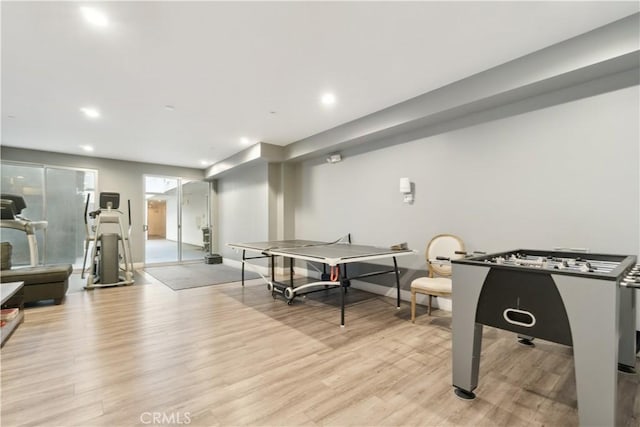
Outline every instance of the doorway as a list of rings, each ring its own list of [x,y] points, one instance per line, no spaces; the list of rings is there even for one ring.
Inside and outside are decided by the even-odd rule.
[[[189,261],[203,260],[209,249],[209,183],[202,181],[196,181],[177,177],[145,176],[146,219],[145,232],[145,264],[174,263]]]

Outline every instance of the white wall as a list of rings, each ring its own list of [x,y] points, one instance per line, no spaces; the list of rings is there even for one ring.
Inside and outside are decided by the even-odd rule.
[[[354,242],[381,245],[407,241],[411,248],[420,250],[420,256],[399,258],[400,265],[410,268],[425,268],[424,249],[429,239],[436,234],[446,232],[461,235],[470,250],[496,251],[523,248],[583,247],[595,252],[634,254],[640,253],[639,87],[629,88],[402,144],[360,154],[343,152],[343,162],[329,165],[320,159],[303,162],[297,169],[297,193],[295,234],[297,238],[328,240],[351,231]],[[415,184],[415,204],[404,204],[398,187],[400,177],[410,177]],[[403,287],[407,289],[409,277],[405,277]]]
[[[242,256],[226,246],[227,243],[255,242],[268,240],[268,172],[266,163],[256,163],[239,167],[227,173],[218,179],[217,185],[218,205],[218,221],[219,225],[218,240],[220,252],[223,257],[238,260]]]

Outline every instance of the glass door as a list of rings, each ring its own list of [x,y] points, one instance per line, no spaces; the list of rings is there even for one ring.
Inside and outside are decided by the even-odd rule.
[[[38,229],[35,234],[37,244],[38,262],[48,264],[66,263],[73,264],[74,268],[81,268],[83,260],[85,236],[84,209],[87,195],[91,195],[91,203],[95,202],[95,189],[97,185],[97,171],[91,170],[40,165],[35,164],[2,162],[1,175],[1,193],[22,196],[27,207],[21,212],[22,217],[34,221],[47,220],[46,229]],[[24,231],[6,228],[1,228],[2,240],[12,243],[12,264],[18,266],[30,264],[30,248]]]
[[[178,220],[177,216],[178,196],[178,178],[173,177],[145,176],[146,221],[145,230],[145,263],[149,264],[173,262],[179,261],[178,252]]]
[[[36,221],[46,220],[45,211],[45,170],[43,165],[13,164],[3,162],[1,170],[2,182],[1,190],[3,194],[22,196],[26,205],[20,214],[24,218]],[[30,266],[30,246],[28,242],[26,233],[22,230],[1,227],[0,231],[3,241],[11,242],[12,248],[11,262],[13,266]],[[45,263],[44,240],[45,233],[42,229],[35,233],[38,250],[38,263]],[[54,222],[50,226],[55,227]]]
[[[185,261],[190,260],[203,260],[205,255],[209,253],[210,236],[209,219],[209,183],[202,181],[196,181],[182,180],[181,193],[182,200],[181,201],[181,260]]]
[[[146,217],[145,234],[145,264],[172,263],[193,260],[202,260],[209,248],[205,243],[205,237],[208,233],[209,227],[209,184],[203,181],[193,181],[177,177],[145,176]]]
[[[47,167],[45,173],[45,181],[46,185],[45,200],[46,216],[49,221],[46,240],[50,243],[45,246],[45,253],[47,262],[52,264],[65,263],[73,263],[74,267],[78,268],[82,266],[87,232],[84,222],[84,212],[87,195],[91,203],[98,204],[95,198],[95,190],[97,186],[97,172],[89,170],[76,170],[63,168]]]

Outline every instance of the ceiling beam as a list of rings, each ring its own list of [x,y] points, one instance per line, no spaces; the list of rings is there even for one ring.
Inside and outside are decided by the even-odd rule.
[[[271,156],[280,160],[262,159],[269,161],[298,161],[356,147],[362,152],[385,146],[440,133],[541,108],[639,84],[640,80],[640,12],[607,25],[524,56],[411,99],[282,147],[270,146]],[[206,175],[211,177],[255,158],[242,152],[210,167]]]

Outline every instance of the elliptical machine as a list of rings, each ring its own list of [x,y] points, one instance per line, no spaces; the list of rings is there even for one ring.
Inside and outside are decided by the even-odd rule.
[[[102,192],[99,197],[99,209],[88,213],[90,195],[87,196],[85,207],[84,218],[86,231],[85,250],[81,279],[87,271],[86,263],[90,245],[92,241],[90,264],[85,289],[93,289],[97,287],[105,287],[130,285],[134,283],[134,272],[130,246],[131,226],[131,213],[130,200],[128,200],[128,214],[129,226],[126,232],[123,222],[124,213],[118,209],[119,205],[120,193]],[[94,219],[95,223],[90,228],[88,218]]]

